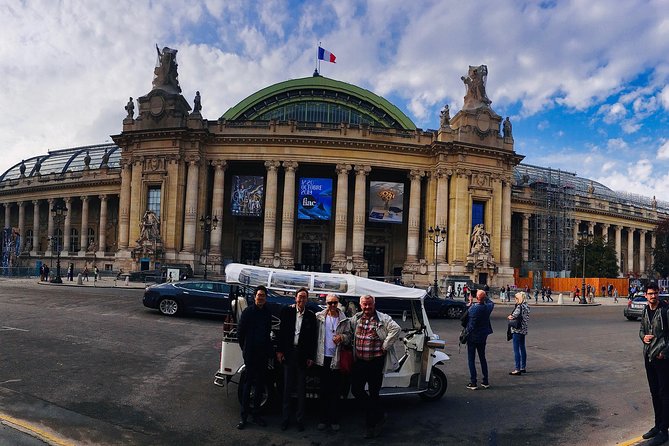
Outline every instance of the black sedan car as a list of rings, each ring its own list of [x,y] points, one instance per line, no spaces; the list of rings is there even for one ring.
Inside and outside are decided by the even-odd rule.
[[[463,301],[446,298],[432,297],[428,295],[424,299],[424,304],[426,312],[429,318],[449,318],[458,319],[463,315],[466,310],[466,305]],[[404,299],[376,297],[376,309],[395,317],[401,316],[404,311],[409,309],[409,301]]]
[[[222,282],[198,280],[164,283],[150,286],[146,288],[143,299],[144,306],[156,310],[165,315],[172,316],[189,313],[200,313],[224,315],[231,313],[231,300],[237,297],[242,297],[246,299],[249,305],[253,303],[254,288],[242,285],[232,285]],[[273,314],[277,317],[282,306],[294,303],[294,298],[268,291],[267,303]],[[320,311],[322,307],[312,302],[308,302],[307,307],[315,312]]]

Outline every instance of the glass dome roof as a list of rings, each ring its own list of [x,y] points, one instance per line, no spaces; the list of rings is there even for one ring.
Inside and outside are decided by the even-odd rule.
[[[27,159],[13,166],[0,176],[0,181],[16,179],[21,177],[22,164],[25,166],[24,177],[31,177],[36,176],[39,171],[39,175],[47,175],[52,173],[61,174],[71,171],[83,171],[85,168],[87,154],[90,158],[89,165],[89,169],[98,169],[102,167],[102,161],[106,152],[108,155],[108,160],[107,164],[109,168],[119,168],[120,156],[120,151],[118,145],[113,144],[104,144],[49,151],[47,155],[41,155]]]

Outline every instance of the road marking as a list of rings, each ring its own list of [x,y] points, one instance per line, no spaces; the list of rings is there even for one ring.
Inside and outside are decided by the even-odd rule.
[[[1,328],[0,326],[0,331],[8,331],[12,330],[19,331],[27,332],[30,330],[13,327],[2,326]]]
[[[620,445],[618,446],[634,446],[645,440],[640,436],[633,439],[629,440],[625,442],[620,443]]]
[[[0,385],[5,384],[17,382],[21,382],[23,380],[19,379],[12,379],[8,380],[5,381],[1,382],[0,381]]]
[[[54,435],[32,424],[22,420],[20,420],[0,412],[0,421],[3,424],[16,429],[39,439],[50,445],[61,446],[76,446],[75,444]]]

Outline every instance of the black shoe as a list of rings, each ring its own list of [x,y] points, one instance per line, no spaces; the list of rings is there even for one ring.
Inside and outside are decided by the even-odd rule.
[[[665,431],[658,431],[658,432],[655,436],[651,441],[647,443],[647,446],[656,446],[664,444],[669,440],[669,434]]]
[[[520,369],[520,372],[524,374],[525,373],[527,373],[526,369]]]
[[[509,375],[518,376],[520,376],[522,374],[521,371],[517,370],[513,370],[515,371],[509,372]]]
[[[241,420],[236,426],[237,429],[239,430],[243,430],[246,426],[247,422],[245,420]]]
[[[303,432],[305,429],[305,427],[303,423],[302,422],[298,422],[297,424],[297,428],[298,432]]]
[[[281,430],[284,431],[288,429],[289,425],[289,421],[283,421],[281,424]]]
[[[256,416],[252,418],[252,421],[259,426],[264,427],[268,426],[267,425],[266,421],[262,418],[258,416]]]
[[[645,439],[653,438],[654,437],[660,432],[658,428],[654,426],[649,431],[642,435],[642,438]]]

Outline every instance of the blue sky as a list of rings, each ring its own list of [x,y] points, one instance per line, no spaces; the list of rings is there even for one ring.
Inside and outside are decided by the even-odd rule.
[[[3,38],[0,42],[0,78],[3,82],[3,105],[0,109],[0,172],[25,159],[58,148],[101,143],[120,131],[127,100],[149,93],[156,56],[155,44],[178,49],[179,77],[185,98],[191,103],[196,90],[202,93],[203,117],[214,120],[249,94],[276,82],[308,76],[314,71],[317,42],[337,56],[337,64],[321,64],[322,75],[370,89],[397,105],[422,129],[436,128],[442,105],[449,104],[453,116],[462,106],[465,89],[460,78],[470,65],[486,64],[489,70],[487,92],[495,112],[512,120],[516,150],[527,163],[575,172],[615,189],[669,200],[669,183],[665,175],[669,166],[669,58],[669,0],[584,1],[449,1],[363,0],[167,1],[117,0],[113,2],[0,0],[0,20],[3,25]]]

